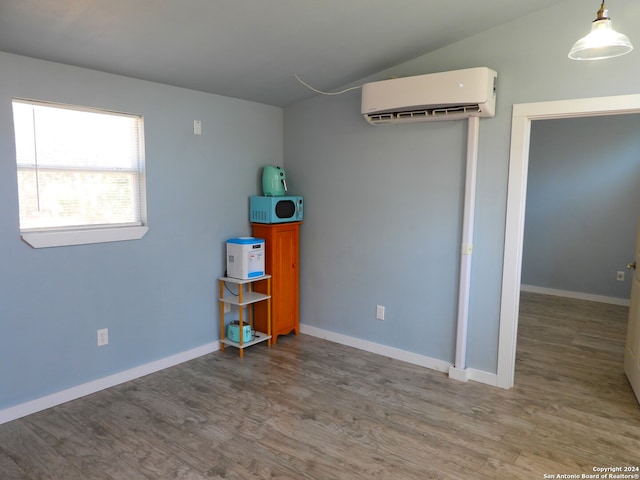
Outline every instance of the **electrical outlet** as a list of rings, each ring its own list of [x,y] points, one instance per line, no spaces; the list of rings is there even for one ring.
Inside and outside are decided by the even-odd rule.
[[[201,135],[202,133],[202,122],[199,120],[194,120],[193,124],[194,134],[195,135]]]
[[[619,281],[624,281],[625,277],[625,272],[623,271],[617,271],[616,280]]]
[[[229,313],[231,310],[231,304],[228,303],[224,303],[224,313]]]
[[[377,305],[376,308],[376,319],[383,321],[385,318],[385,307],[380,305]]]
[[[97,330],[97,345],[99,346],[103,346],[108,344],[109,343],[108,332],[108,328],[103,328],[105,329],[101,329]]]

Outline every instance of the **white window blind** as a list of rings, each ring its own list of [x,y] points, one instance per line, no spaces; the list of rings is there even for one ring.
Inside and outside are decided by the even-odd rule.
[[[13,107],[16,142],[20,229],[24,232],[43,230],[68,230],[140,226],[144,224],[144,173],[142,117],[134,115],[86,108],[14,99]]]

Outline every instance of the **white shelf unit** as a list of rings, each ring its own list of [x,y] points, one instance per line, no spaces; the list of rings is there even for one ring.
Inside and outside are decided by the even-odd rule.
[[[243,352],[244,348],[266,341],[271,344],[271,275],[263,275],[263,276],[246,279],[240,279],[229,277],[219,277],[220,333],[221,351],[225,345],[233,346],[239,349],[240,357],[243,357]],[[247,308],[248,318],[248,322],[253,332],[253,304],[264,301],[267,301],[267,332],[255,331],[252,339],[248,341],[244,341],[243,336],[243,328],[239,328],[239,343],[225,338],[225,304],[238,306],[239,314],[239,323],[242,327],[244,319],[244,309]],[[253,292],[253,282],[267,280],[267,293]],[[238,294],[225,293],[225,287],[227,283],[234,284],[237,286]]]

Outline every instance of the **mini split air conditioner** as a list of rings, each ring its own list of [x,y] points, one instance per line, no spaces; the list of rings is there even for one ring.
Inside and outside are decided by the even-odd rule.
[[[473,116],[482,117],[495,117],[496,85],[497,73],[485,67],[474,68],[386,80],[382,81],[367,83],[362,86],[362,98],[361,111],[365,119],[371,124],[392,124],[441,120],[454,120]]]

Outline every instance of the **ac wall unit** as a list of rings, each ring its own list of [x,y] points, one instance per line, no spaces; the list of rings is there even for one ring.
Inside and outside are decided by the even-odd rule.
[[[485,67],[466,69],[385,80],[367,83],[362,86],[362,98],[361,111],[365,119],[371,124],[392,124],[441,120],[454,120],[472,116],[483,117],[495,117],[496,86],[497,72]]]

